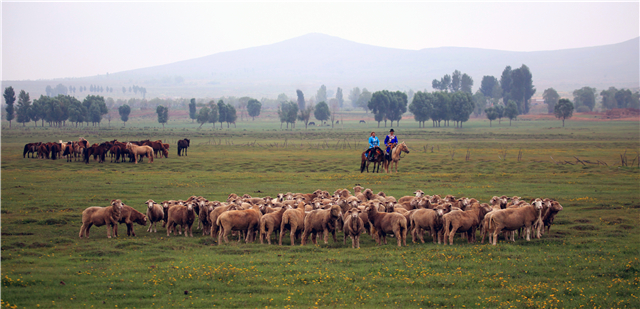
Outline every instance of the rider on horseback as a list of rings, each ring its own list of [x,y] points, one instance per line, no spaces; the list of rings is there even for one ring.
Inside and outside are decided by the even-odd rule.
[[[388,160],[390,160],[391,156],[391,151],[398,143],[397,135],[396,137],[392,128],[390,131],[390,134],[385,137],[385,141],[384,142],[387,147],[386,149]]]
[[[373,161],[374,159],[374,155],[373,155],[377,148],[378,150],[379,148],[379,140],[376,136],[375,132],[371,132],[369,140],[369,148],[365,153],[365,155],[369,161]]]

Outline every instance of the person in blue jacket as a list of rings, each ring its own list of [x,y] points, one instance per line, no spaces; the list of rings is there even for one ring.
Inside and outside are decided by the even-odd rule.
[[[396,137],[393,129],[390,129],[390,131],[389,135],[386,136],[384,142],[387,147],[386,150],[388,157],[390,157],[391,151],[398,143],[397,135]]]
[[[375,151],[375,149],[379,147],[379,140],[376,135],[375,132],[371,132],[369,140],[369,148],[365,153],[365,155],[369,161],[373,159],[373,151]]]

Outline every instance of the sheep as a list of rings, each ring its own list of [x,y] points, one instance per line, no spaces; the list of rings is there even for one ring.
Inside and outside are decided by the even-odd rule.
[[[184,232],[185,238],[189,236],[193,237],[192,230],[192,225],[195,220],[196,215],[194,207],[192,202],[187,202],[185,207],[183,201],[179,201],[179,204],[168,209],[167,231],[168,238],[173,230],[175,235],[175,229],[178,224],[180,227],[177,232],[181,235],[184,228],[185,234]]]
[[[222,245],[222,239],[224,238],[225,243],[228,243],[228,234],[232,231],[246,231],[246,235],[245,242],[248,243],[254,241],[256,230],[257,232],[262,214],[259,209],[259,206],[253,206],[252,208],[245,210],[232,210],[224,212],[218,216],[216,223],[220,230],[218,234],[218,245]]]
[[[365,199],[361,201],[363,201],[364,202],[372,200],[378,197],[378,196],[373,193],[371,189],[365,189],[365,191],[363,192]]]
[[[305,205],[303,201],[299,199],[298,203],[298,207],[294,209],[289,209],[284,212],[282,220],[281,225],[279,240],[279,245],[282,245],[282,240],[284,236],[287,229],[290,231],[291,246],[295,246],[295,240],[296,236],[301,236],[301,234],[304,229],[304,219],[306,215],[305,210]]]
[[[424,196],[424,192],[422,190],[418,190],[416,191],[415,191],[413,196],[405,196],[401,197],[398,201],[398,203],[409,202],[410,202],[415,199],[418,198],[418,199]]]
[[[214,208],[215,203],[209,201],[203,198],[201,199],[200,199],[198,203],[200,204],[200,211],[198,215],[199,222],[199,226],[202,226],[202,230],[203,236],[205,236],[209,234],[211,230],[211,228],[209,220],[209,215],[210,213]]]
[[[497,245],[497,235],[503,230],[510,231],[514,231],[524,226],[526,233],[526,240],[530,241],[531,226],[538,221],[542,221],[541,212],[543,207],[541,199],[538,199],[534,201],[533,205],[528,205],[518,208],[509,208],[499,211],[492,215],[489,221],[489,229],[494,228],[493,235],[493,245]],[[541,225],[537,225],[539,230]]]
[[[359,200],[363,202],[366,201],[366,198],[362,192],[362,191],[364,188],[358,185],[353,188],[354,192],[354,196]]]
[[[368,213],[368,217],[377,232],[377,242],[379,246],[383,240],[386,245],[386,233],[393,233],[397,239],[398,246],[406,245],[407,221],[405,217],[398,213],[382,213],[378,212],[377,208],[372,202],[364,209]]]
[[[453,211],[443,216],[444,222],[444,233],[445,244],[448,236],[449,240],[449,245],[453,245],[453,239],[456,232],[467,232],[467,240],[469,244],[475,242],[476,230],[485,216],[492,209],[489,207],[482,206],[478,203],[476,203],[471,205],[467,211]]]
[[[152,200],[151,199],[145,202],[147,206],[147,210],[146,215],[150,223],[149,227],[146,231],[151,232],[153,229],[153,232],[157,232],[156,225],[157,227],[157,223],[165,218],[163,207],[161,205],[157,204]]]
[[[423,244],[424,242],[422,231],[429,229],[434,245],[436,242],[436,238],[438,244],[442,244],[443,238],[444,226],[442,217],[451,211],[451,204],[447,203],[445,204],[439,205],[434,209],[417,209],[410,217],[412,229],[412,242],[415,243],[416,235]]]
[[[213,238],[217,238],[219,231],[218,225],[216,223],[219,215],[226,211],[239,209],[238,205],[233,204],[221,205],[219,202],[215,201],[213,203],[213,210],[210,211],[208,217],[210,229],[209,235]]]
[[[330,209],[322,210],[315,210],[306,215],[304,221],[304,231],[302,236],[301,245],[305,245],[307,241],[309,234],[313,232],[312,239],[313,243],[317,245],[317,240],[316,238],[318,233],[322,232],[324,236],[324,243],[328,244],[328,234],[331,233],[333,237],[334,242],[337,242],[336,233],[336,227],[338,223],[338,219],[341,218],[342,214],[340,206],[336,205],[332,205]]]
[[[547,207],[545,209],[542,215],[543,226],[542,231],[547,233],[550,231],[550,227],[554,220],[557,213],[563,210],[563,208],[557,201],[549,199],[545,199],[544,201]],[[540,236],[537,237],[540,238]]]
[[[289,206],[285,206],[276,211],[265,214],[260,218],[260,243],[263,244],[265,238],[268,242],[268,244],[271,244],[271,235],[273,231],[277,228],[281,226],[282,220],[283,215],[286,210],[291,208]]]
[[[125,223],[127,227],[127,236],[136,236],[133,227],[133,223],[137,223],[140,225],[146,226],[147,222],[147,218],[145,215],[129,206],[123,204],[123,207],[120,219],[119,218],[118,223]],[[118,225],[114,225],[114,234],[117,238],[118,234]]]
[[[179,204],[179,202],[175,200],[171,200],[167,201],[163,201],[162,204],[164,215],[162,228],[166,227],[166,226],[168,219],[168,211],[170,208]]]
[[[346,240],[349,236],[352,240],[352,248],[360,248],[359,238],[361,234],[365,231],[364,224],[362,220],[359,216],[361,211],[357,208],[352,208],[343,216],[345,217],[344,222],[343,228],[344,234],[344,243],[346,246]]]
[[[123,205],[122,201],[118,199],[111,200],[111,206],[101,207],[95,206],[86,208],[82,213],[82,224],[79,235],[80,238],[84,237],[89,238],[89,230],[92,225],[98,226],[107,225],[107,237],[111,239],[111,229],[116,225],[117,225],[122,213]]]

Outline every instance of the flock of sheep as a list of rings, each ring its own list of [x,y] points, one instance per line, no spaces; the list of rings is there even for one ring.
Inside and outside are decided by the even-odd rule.
[[[293,246],[298,238],[303,246],[307,243],[309,236],[316,245],[318,236],[322,236],[326,245],[330,233],[337,243],[336,232],[341,230],[344,234],[344,244],[349,236],[352,240],[352,248],[359,248],[359,238],[362,233],[368,233],[379,244],[386,243],[386,236],[392,234],[396,238],[398,246],[406,245],[407,232],[411,231],[412,240],[415,244],[417,238],[424,244],[423,234],[427,230],[435,243],[453,244],[454,234],[459,233],[471,243],[476,241],[476,231],[480,231],[482,242],[487,234],[492,244],[496,246],[498,235],[515,242],[516,233],[529,241],[532,233],[538,238],[550,229],[556,215],[563,208],[556,200],[535,198],[527,202],[518,197],[494,196],[487,205],[473,198],[457,198],[453,196],[426,195],[419,189],[412,195],[397,199],[382,192],[374,194],[372,190],[356,186],[353,194],[347,189],[336,190],[333,195],[321,189],[309,194],[299,193],[280,194],[276,197],[255,198],[248,195],[230,194],[226,202],[210,201],[202,197],[192,196],[186,200],[171,200],[158,203],[150,199],[146,203],[146,215],[124,204],[119,200],[112,200],[109,207],[89,207],[83,211],[80,237],[89,237],[89,227],[107,225],[107,236],[111,238],[111,228],[116,237],[118,223],[126,223],[128,235],[134,236],[133,223],[147,226],[149,222],[148,232],[157,232],[157,224],[161,221],[169,237],[171,232],[193,237],[192,226],[196,221],[203,234],[217,237],[218,245],[228,241],[229,233],[237,233],[239,242],[243,237],[246,242],[254,242],[257,236],[262,244],[267,241],[270,245],[275,232],[279,245],[288,231]]]
[[[50,159],[54,160],[66,157],[68,163],[81,157],[84,162],[88,164],[91,156],[92,156],[101,163],[105,161],[105,157],[109,155],[112,161],[118,162],[122,159],[123,163],[128,156],[130,162],[138,163],[143,157],[147,157],[149,164],[153,162],[154,157],[168,157],[168,152],[170,145],[159,140],[155,141],[146,140],[140,141],[133,141],[125,143],[116,140],[90,145],[86,139],[81,138],[77,141],[62,142],[64,141],[42,143],[44,142],[29,143],[24,146],[23,154],[23,158],[31,157],[45,159]],[[189,146],[189,139],[185,139],[178,141],[178,157],[182,154],[186,154],[186,150]]]

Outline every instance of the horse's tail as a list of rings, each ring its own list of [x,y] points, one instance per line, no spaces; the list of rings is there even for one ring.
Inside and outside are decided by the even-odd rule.
[[[361,166],[360,169],[361,173],[363,172],[366,166],[366,161],[367,163],[365,156],[364,158],[364,154],[361,162]]]
[[[24,159],[26,155],[29,150],[30,146],[30,144],[26,144],[24,147],[23,156]]]

